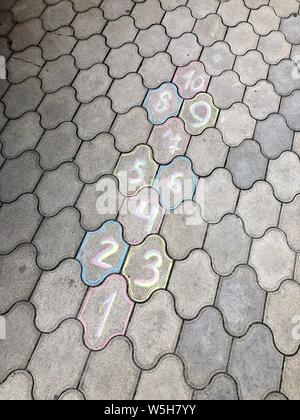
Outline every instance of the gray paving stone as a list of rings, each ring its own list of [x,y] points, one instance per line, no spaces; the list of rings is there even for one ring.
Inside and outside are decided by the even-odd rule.
[[[219,282],[219,276],[216,275],[212,269],[209,255],[205,252],[201,250],[194,250],[185,261],[176,261],[171,276],[168,287],[168,290],[175,296],[176,309],[179,315],[185,319],[194,319],[205,306],[213,305],[215,298]],[[182,279],[186,279],[183,283]]]
[[[21,194],[33,192],[43,172],[39,166],[38,161],[38,154],[34,152],[29,151],[22,154],[19,158],[12,160],[6,160],[6,161],[0,171],[0,199],[4,202],[11,202],[16,200]]]
[[[20,22],[24,22],[33,18],[37,18],[40,17],[46,6],[43,0],[17,0],[13,6],[11,10],[13,14],[14,18],[15,21]]]
[[[6,126],[1,134],[1,141],[3,145],[2,153],[9,158],[15,158],[27,150],[34,149],[41,137],[44,131],[40,125],[40,117],[38,113],[33,112],[29,112],[22,117],[16,120],[10,120]]]
[[[22,196],[16,201],[9,205],[2,205],[0,209],[0,228],[1,226],[0,235],[0,253],[5,254],[11,252],[17,245],[30,242],[35,232],[39,225],[41,218],[37,210],[38,201],[35,196],[28,194]]]
[[[34,239],[34,244],[38,251],[38,256],[37,261],[40,267],[46,270],[54,269],[61,261],[67,258],[73,258],[75,255],[84,235],[84,232],[79,223],[79,213],[73,208],[68,208],[63,210],[56,216],[49,219],[44,219]]]
[[[35,192],[39,200],[39,210],[41,214],[47,217],[53,216],[66,207],[70,207],[74,205],[78,197],[83,186],[82,182],[78,178],[78,167],[72,163],[65,163],[54,171],[44,173]]]
[[[198,44],[197,37],[193,34],[183,34],[180,38],[176,39],[172,39],[170,43],[167,52],[171,54],[173,64],[177,66],[184,66],[188,64],[193,61],[197,61],[203,48]]]
[[[258,121],[254,137],[260,144],[263,152],[266,156],[272,159],[278,158],[282,152],[292,149],[293,138],[294,134],[288,127],[284,118],[279,114],[271,114],[266,120],[262,121]]]
[[[15,0],[4,0],[1,2],[0,9],[1,10],[8,10],[12,8],[15,2]]]
[[[200,176],[206,176],[210,174],[215,169],[219,167],[223,167],[225,163],[228,152],[228,147],[223,143],[222,135],[220,131],[214,128],[210,128],[206,130],[200,136],[192,137],[190,144],[187,151],[187,156],[191,159],[193,166],[194,172]]]
[[[294,136],[293,146],[293,150],[300,158],[300,133],[296,132]]]
[[[0,341],[1,360],[0,361],[0,378],[1,382],[11,373],[16,370],[25,369],[32,352],[34,349],[40,335],[34,324],[34,310],[32,305],[26,302],[22,302],[13,307],[8,314],[5,315],[6,325],[6,339]]]
[[[107,67],[102,64],[96,64],[88,70],[81,70],[77,76],[76,80],[74,81],[73,86],[77,92],[77,100],[83,103],[88,103],[95,99],[96,97],[100,96],[104,96],[107,92],[112,81],[108,73]]]
[[[237,213],[241,218],[243,220],[246,232],[251,236],[255,238],[258,238],[264,235],[267,229],[277,226],[281,208],[281,204],[274,198],[273,190],[270,184],[264,181],[258,181],[249,191],[243,191],[242,190],[237,209]]]
[[[36,324],[40,331],[49,333],[58,328],[62,321],[68,318],[76,318],[87,289],[81,280],[81,268],[79,263],[74,260],[68,260],[61,263],[59,267],[53,271],[43,273],[40,279],[32,297],[31,302],[35,305],[37,313],[36,318]]]
[[[221,110],[217,125],[218,129],[222,132],[224,142],[229,146],[234,147],[239,146],[245,139],[252,139],[256,123],[256,122],[251,116],[248,107],[244,104],[239,103],[235,103],[229,110]]]
[[[203,19],[197,21],[193,30],[193,32],[198,38],[199,44],[205,46],[212,46],[215,42],[223,40],[225,36],[226,32],[226,28],[222,21],[221,17],[216,14],[211,14]]]
[[[104,29],[103,34],[106,38],[107,44],[110,48],[118,48],[127,43],[132,43],[136,36],[138,31],[135,26],[133,18],[128,16],[124,16],[119,19],[115,21],[110,21]]]
[[[75,58],[76,66],[81,69],[88,69],[95,64],[102,63],[107,55],[109,49],[106,44],[103,36],[99,35],[95,35],[87,40],[82,40],[78,42],[76,46],[72,52],[72,54]]]
[[[162,6],[163,10],[168,11],[176,9],[179,6],[185,5],[186,4],[186,0],[161,0],[161,8]]]
[[[194,201],[185,201],[174,213],[166,214],[160,233],[166,239],[168,252],[172,258],[179,260],[186,258],[192,250],[202,248],[207,228],[207,223],[202,219],[200,207]],[[190,241],[184,241],[187,236]]]
[[[122,16],[130,14],[131,11],[135,3],[131,0],[117,0],[113,2],[109,0],[105,0],[101,2],[101,9],[104,11],[104,17],[109,20],[115,20],[121,17]],[[98,4],[100,1],[98,0]]]
[[[8,118],[15,119],[21,117],[25,113],[29,111],[34,111],[38,106],[44,95],[43,91],[41,89],[41,81],[37,78],[30,78],[25,81],[19,84],[15,85],[11,85],[10,87],[2,99],[6,107],[5,109],[5,113]]]
[[[216,305],[219,308],[223,315],[226,329],[231,335],[238,336],[244,335],[252,324],[264,321],[263,320],[266,294],[258,285],[255,271],[248,266],[239,266],[231,276],[221,279]]]
[[[255,181],[262,180],[265,178],[268,161],[262,154],[258,143],[252,140],[245,140],[241,145],[230,150],[227,162],[227,169],[229,169],[232,174],[235,185],[242,189],[248,189],[252,187]]]
[[[14,26],[13,21],[13,16],[11,12],[9,11],[0,11],[0,36],[6,36]]]
[[[299,90],[294,92],[290,96],[282,99],[281,111],[280,111],[284,117],[285,117],[290,128],[296,131],[300,131],[300,106],[299,108],[300,102],[300,92]]]
[[[42,70],[39,76],[42,81],[42,88],[45,93],[51,93],[55,92],[61,88],[70,85],[74,79],[78,71],[75,65],[75,59],[71,56],[63,56],[54,61],[48,61]]]
[[[0,103],[0,130],[2,130],[5,126],[8,120],[4,114],[4,110],[5,108],[3,103]],[[2,137],[2,134],[1,135]],[[2,138],[1,139],[2,141]]]
[[[165,82],[170,82],[174,75],[176,69],[172,62],[169,54],[165,53],[157,53],[154,57],[150,58],[145,58],[139,70],[139,72],[143,78],[144,84],[148,88],[152,89],[158,87]]]
[[[217,374],[213,379],[210,384],[205,390],[201,391],[195,391],[193,399],[195,400],[210,401],[234,401],[239,399],[238,396],[237,386],[232,378],[224,374]]]
[[[262,6],[260,9],[251,11],[248,22],[252,24],[256,33],[260,35],[268,35],[271,31],[279,29],[280,22],[280,18],[276,15],[272,7],[266,6]]]
[[[253,27],[250,23],[246,22],[242,22],[237,26],[229,29],[226,36],[226,40],[229,44],[233,53],[237,55],[242,55],[246,54],[249,50],[256,49],[257,43],[260,37],[254,32]]]
[[[265,322],[271,329],[273,333],[276,346],[283,354],[294,355],[299,350],[300,340],[299,334],[297,333],[298,327],[300,304],[299,302],[300,292],[300,285],[293,281],[288,281],[283,283],[280,289],[276,292],[268,295],[265,314]]]
[[[298,12],[299,8],[298,0],[288,0],[284,2],[280,0],[270,0],[270,6],[274,8],[276,14],[281,17],[288,17],[292,14]]]
[[[165,15],[162,22],[166,29],[167,35],[173,38],[177,38],[186,33],[191,32],[195,23],[195,20],[191,14],[191,10],[187,7],[181,6],[176,9],[172,11],[168,11]]]
[[[259,80],[266,79],[268,74],[269,66],[264,60],[262,54],[257,51],[252,50],[248,52],[243,56],[239,56],[237,57],[234,69],[239,75],[242,83],[246,85],[251,86],[255,85]]]
[[[270,393],[265,399],[267,401],[286,401],[287,399],[287,397],[280,393],[272,392],[274,393]]]
[[[81,218],[81,225],[86,229],[90,231],[99,229],[102,224],[107,221],[116,219],[124,198],[119,192],[117,178],[110,176],[104,176],[97,182],[93,184],[86,184],[83,189],[78,200],[77,201],[76,206],[80,212]],[[113,207],[105,206],[105,200],[109,198],[113,201]],[[107,192],[105,188],[109,188]],[[103,205],[105,211],[102,210]]]
[[[174,401],[185,400],[191,400],[192,394],[192,388],[189,387],[185,381],[184,376],[184,368],[181,360],[174,355],[168,355],[160,360],[159,364],[155,368],[150,371],[143,371],[139,382],[135,399],[138,400],[170,400]],[[170,384],[174,384],[171,388]]]
[[[80,146],[81,142],[77,136],[76,131],[76,126],[72,123],[64,123],[55,129],[46,131],[43,136],[36,149],[40,156],[40,164],[43,169],[48,170],[54,170],[63,163],[67,161],[72,161],[76,154],[76,153]]]
[[[295,90],[300,89],[300,80],[298,66],[294,61],[290,60],[282,60],[278,65],[271,66],[268,78],[274,86],[275,90],[279,95],[283,96],[287,96],[291,94]]]
[[[162,10],[160,0],[148,0],[147,2],[143,2],[135,5],[135,6],[131,14],[135,22],[135,25],[140,29],[146,29],[155,24],[159,24],[164,16],[164,10]]]
[[[1,264],[0,273],[1,280],[0,285],[0,313],[6,313],[13,305],[22,300],[27,300],[29,297],[37,282],[40,275],[40,271],[35,262],[36,256],[36,251],[31,245],[21,246],[9,255],[0,257]]]
[[[41,16],[43,22],[43,26],[46,31],[54,31],[59,28],[64,26],[68,26],[72,21],[75,15],[75,11],[73,9],[73,4],[70,0],[65,0],[56,4],[52,6],[48,6]]]
[[[93,8],[83,13],[78,13],[75,18],[72,22],[72,26],[74,30],[74,34],[77,39],[87,39],[91,36],[97,33],[101,33],[105,26],[107,22],[103,15],[103,11],[98,8]]]
[[[139,106],[143,103],[146,94],[146,90],[144,86],[142,81],[142,77],[138,74],[129,74],[123,79],[114,81],[109,91],[108,95],[112,102],[112,106],[113,110],[117,113],[125,113],[129,111],[132,107]]]
[[[291,202],[300,191],[300,164],[299,157],[295,153],[289,152],[284,152],[278,159],[274,161],[270,161],[267,177],[267,181],[269,181],[273,187],[276,198],[284,202]]]
[[[108,344],[104,351],[92,353],[80,383],[79,388],[84,394],[87,400],[103,400],[107,399],[122,400],[129,400],[133,398],[134,393],[139,377],[140,371],[134,363],[132,359],[132,345],[125,337],[117,337]]]
[[[300,224],[300,195],[297,195],[293,202],[289,204],[284,204],[282,210],[280,224],[281,229],[287,234],[288,242],[291,247],[298,252],[300,252],[300,232],[299,228]]]
[[[60,394],[65,390],[69,388],[76,388],[78,384],[88,356],[88,351],[82,341],[82,328],[79,322],[75,320],[66,320],[56,331],[50,334],[44,334],[41,338],[28,367],[29,372],[33,375],[34,381],[34,387],[33,394],[36,400],[53,400],[58,399]]]
[[[251,115],[255,118],[259,120],[263,120],[267,118],[270,114],[278,112],[279,107],[280,103],[280,97],[275,91],[273,86],[270,82],[262,80],[258,82],[254,87],[247,87],[244,99],[244,103],[249,106]]]
[[[73,7],[76,12],[84,12],[88,10],[93,7],[97,7],[100,5],[101,1],[102,0],[72,0],[73,4]]]
[[[59,400],[66,401],[84,401],[85,399],[84,395],[79,391],[74,389],[73,389],[65,391],[60,397]]]
[[[249,15],[249,11],[245,5],[244,1],[242,0],[233,0],[229,2],[221,2],[221,4],[218,10],[218,14],[220,15],[225,25],[230,27],[231,26],[233,27],[238,25],[240,22],[247,21]]]
[[[245,87],[240,81],[237,73],[230,70],[225,72],[220,76],[212,78],[208,91],[212,96],[216,106],[222,109],[227,109],[231,107],[235,102],[241,102],[245,91]]]
[[[128,113],[124,114],[118,114],[115,120],[110,132],[115,138],[116,142],[116,146],[118,150],[124,153],[130,152],[133,148],[139,144],[146,143],[149,137],[152,128],[152,124],[148,121],[147,114],[146,110],[141,107],[136,107],[131,109]]]
[[[71,121],[79,105],[75,97],[75,90],[69,87],[64,87],[55,93],[49,94],[45,96],[38,109],[38,112],[42,115],[41,124],[45,129],[54,129],[58,127],[61,123]]]
[[[227,170],[222,168],[218,168],[208,177],[200,178],[195,197],[196,201],[200,206],[203,219],[209,223],[218,223],[226,213],[234,213],[239,195],[239,189],[235,187],[232,181],[232,174]],[[223,200],[219,200],[221,196]]]
[[[111,108],[111,103],[109,99],[105,97],[100,97],[95,99],[91,102],[87,104],[82,104],[79,109],[74,119],[74,123],[78,126],[78,133],[79,137],[83,140],[91,140],[95,138],[98,134],[104,132],[108,132],[115,117],[115,114]]]
[[[228,361],[231,343],[231,337],[225,331],[223,327],[222,318],[219,312],[213,308],[205,308],[195,320],[185,322],[183,328],[176,353],[183,361],[185,365],[185,372],[188,383],[195,388],[203,388],[207,386],[215,374],[225,371]]]
[[[27,371],[23,370],[18,370],[20,371],[13,372],[7,379],[4,383],[0,385],[0,401],[32,401],[32,395],[33,381],[31,375]]]
[[[287,18],[282,20],[281,24],[280,29],[286,37],[287,41],[291,43],[292,44],[299,44],[300,42],[300,36],[299,32],[300,28],[300,15],[296,13],[292,14]]]
[[[160,25],[153,25],[148,29],[144,30],[140,30],[136,38],[135,42],[139,49],[140,54],[144,57],[151,57],[157,53],[165,51],[167,47],[169,42],[169,38],[166,33],[164,26]]]
[[[256,325],[251,327],[246,336],[234,342],[232,353],[229,365],[229,371],[238,382],[240,396],[246,400],[256,400],[263,399],[271,392],[279,390],[280,384],[281,373],[283,362],[283,356],[275,349],[271,332],[264,325]]]
[[[246,234],[243,228],[243,224],[240,218],[234,215],[226,215],[220,223],[216,225],[210,225],[204,248],[209,254],[211,256],[214,270],[221,275],[226,276],[230,275],[238,265],[247,263],[250,249],[251,239]]]
[[[38,45],[41,40],[45,34],[45,31],[42,26],[42,21],[39,19],[34,19],[27,22],[15,25],[11,32],[9,34],[9,38],[12,42],[11,49],[15,51],[22,51],[29,47],[33,45]]]
[[[0,37],[0,44],[1,52],[2,56],[4,56],[7,61],[12,53],[12,51],[10,47],[10,40],[6,37]]]
[[[46,60],[54,60],[61,56],[70,54],[74,47],[77,41],[75,37],[73,37],[73,29],[70,27],[62,27],[53,32],[47,32],[42,40],[39,45],[42,49],[43,58]]]
[[[287,42],[283,33],[278,31],[272,31],[269,35],[261,37],[258,44],[258,49],[263,55],[265,61],[269,64],[275,64],[279,63],[282,59],[289,58],[290,53],[291,49],[291,45]]]
[[[292,357],[286,357],[285,362],[283,374],[282,390],[285,394],[290,400],[298,400],[300,396],[299,391],[299,386],[300,382],[298,373],[300,364],[300,350],[296,355]]]
[[[38,47],[28,47],[25,51],[13,54],[7,64],[7,71],[8,73],[7,78],[10,82],[15,83],[20,83],[24,81],[30,77],[34,77],[38,75],[41,70],[44,63],[42,56],[42,50]]]
[[[112,174],[117,161],[119,157],[119,152],[114,147],[114,138],[109,134],[101,134],[91,141],[83,143],[76,157],[75,162],[79,167],[79,175],[81,180],[88,183],[93,183],[102,175]]]
[[[118,78],[123,78],[128,74],[132,72],[136,72],[141,64],[142,58],[139,53],[138,47],[134,44],[128,43],[117,49],[111,49],[110,52],[105,61],[109,69],[109,73],[111,77]]]
[[[163,355],[174,352],[182,323],[181,319],[176,314],[174,308],[174,301],[171,295],[165,291],[158,291],[152,296],[150,300],[142,304],[137,304],[130,322],[127,333],[128,338],[132,341],[134,349],[134,358],[138,365],[145,369],[149,369],[155,366]]]
[[[295,254],[289,247],[284,233],[278,229],[270,229],[262,239],[254,239],[250,255],[249,264],[256,270],[260,286],[267,291],[274,291],[278,289],[283,281],[293,278],[293,271],[295,263]]]
[[[206,71],[212,76],[219,76],[226,70],[231,70],[234,63],[235,57],[230,50],[229,46],[226,42],[222,41],[218,41],[210,47],[205,47],[201,55],[201,59],[205,66]]]
[[[199,19],[205,18],[207,15],[216,13],[219,6],[219,1],[217,0],[188,0],[187,6],[191,9],[193,16]]]

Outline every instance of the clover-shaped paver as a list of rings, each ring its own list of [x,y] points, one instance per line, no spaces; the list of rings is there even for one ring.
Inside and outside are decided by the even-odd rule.
[[[198,61],[194,61],[187,66],[182,68],[179,68],[176,73],[174,78],[174,82],[177,86],[179,91],[180,96],[186,99],[191,99],[199,93],[206,91],[210,80],[210,77],[205,70],[204,65]]]

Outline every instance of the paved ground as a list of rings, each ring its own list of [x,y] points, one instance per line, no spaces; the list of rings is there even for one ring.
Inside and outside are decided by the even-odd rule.
[[[0,0],[0,51],[7,58],[8,81],[0,80],[0,274],[0,398],[37,399],[287,399],[300,399],[300,101],[300,20],[298,0],[50,0]]]

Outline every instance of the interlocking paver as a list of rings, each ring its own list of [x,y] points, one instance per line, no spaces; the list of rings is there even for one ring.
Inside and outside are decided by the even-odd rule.
[[[107,92],[111,84],[112,80],[108,74],[108,71],[106,66],[102,64],[96,64],[88,70],[81,70],[73,83],[73,87],[77,90],[77,98],[79,102],[86,103],[90,102],[99,96],[104,96]]]
[[[188,100],[184,102],[181,110],[180,117],[184,122],[186,131],[193,136],[197,136],[201,134],[206,128],[213,127],[216,123],[219,111],[215,105],[212,96],[208,94],[204,93],[200,93],[194,99]]]
[[[205,18],[208,14],[213,14],[217,11],[219,4],[218,0],[188,0],[187,6],[191,9],[193,16],[199,19]]]
[[[167,47],[169,42],[169,38],[166,33],[165,27],[161,25],[153,25],[148,29],[144,30],[140,30],[135,40],[135,42],[139,49],[140,54],[144,57],[151,57],[157,53],[157,52],[161,52],[165,51]]]
[[[5,126],[8,120],[4,114],[4,110],[5,108],[3,103],[0,103],[0,130],[2,130]]]
[[[157,87],[163,83],[171,81],[175,72],[175,66],[172,64],[170,55],[166,53],[157,53],[154,57],[150,58],[145,58],[139,70],[139,72],[143,78],[144,85],[148,88],[152,89]]]
[[[44,219],[35,237],[33,242],[38,251],[38,256],[37,261],[40,267],[47,270],[53,269],[63,260],[67,258],[73,258],[84,236],[84,232],[79,223],[79,212],[72,208],[68,208],[63,210],[57,215],[48,219]]]
[[[179,6],[181,6],[186,4],[186,0],[161,0],[161,6],[163,9],[164,10],[168,11],[176,9]]]
[[[105,0],[101,2],[101,9],[104,11],[104,17],[109,20],[115,20],[122,16],[127,15],[130,13],[135,3],[131,0],[117,0],[113,2],[109,0]],[[98,4],[100,1],[98,0]]]
[[[192,16],[189,8],[183,6],[179,7],[173,11],[168,11],[165,15],[162,24],[166,29],[167,35],[173,38],[177,38],[186,33],[190,32],[194,26],[195,20]]]
[[[109,69],[109,73],[111,77],[117,78],[121,78],[125,77],[128,73],[136,72],[141,64],[142,58],[139,53],[138,47],[134,44],[128,43],[117,49],[111,49],[109,54],[106,59],[105,62]]]
[[[54,61],[50,61],[46,63],[39,75],[42,81],[42,88],[45,93],[51,93],[55,92],[61,88],[70,85],[74,79],[78,71],[75,66],[75,62],[74,57],[66,55],[68,56],[63,56]]]
[[[79,167],[79,173],[80,179],[87,183],[92,183],[98,180],[102,175],[111,174],[119,157],[119,152],[114,147],[114,138],[109,134],[101,134],[94,139],[94,140],[83,143],[76,157],[75,162]]]
[[[72,390],[68,390],[63,393],[60,397],[59,400],[66,401],[84,401],[85,399],[84,395],[79,391],[74,389]]]
[[[11,9],[15,20],[18,22],[23,22],[31,19],[40,17],[46,6],[43,0],[17,0]]]
[[[222,17],[223,23],[228,26],[232,26],[233,27],[239,24],[240,22],[247,21],[249,15],[249,11],[245,5],[243,0],[233,0],[229,2],[221,2],[221,4],[218,10],[218,14]]]
[[[300,295],[300,285],[292,281],[286,281],[277,292],[268,295],[265,316],[265,323],[272,329],[276,346],[283,354],[292,355],[298,351],[300,344],[300,338],[297,332],[297,324],[299,320],[300,303],[299,299]]]
[[[232,378],[227,375],[223,374],[217,374],[212,380],[205,390],[201,391],[195,391],[193,399],[195,400],[214,401],[231,401],[238,400],[238,393],[236,384]]]
[[[87,39],[91,36],[96,33],[101,33],[104,28],[106,24],[106,21],[103,16],[103,12],[98,8],[93,8],[83,13],[78,13],[75,18],[72,22],[72,26],[74,30],[74,34],[77,39]]]
[[[245,3],[248,8],[253,9],[257,9],[264,5],[266,5],[270,2],[267,0],[245,0]]]
[[[33,380],[31,376],[27,371],[23,370],[18,371],[14,372],[6,379],[7,380],[0,385],[0,400],[3,401],[32,401],[32,396]]]
[[[109,49],[106,44],[104,36],[99,35],[95,35],[90,38],[86,40],[80,40],[72,52],[72,54],[75,58],[76,66],[82,69],[88,69],[94,65],[103,62],[109,51]]]
[[[130,322],[127,333],[128,338],[133,342],[134,352],[134,358],[138,365],[145,369],[149,369],[155,366],[163,355],[174,352],[180,331],[182,320],[176,314],[174,308],[174,301],[170,293],[163,291],[158,291],[145,304],[137,304]]]
[[[170,280],[168,287],[168,290],[175,296],[176,309],[179,315],[185,319],[194,319],[205,306],[213,305],[214,302],[219,281],[219,277],[214,272],[211,267],[211,261],[209,255],[205,252],[201,250],[194,250],[185,261],[176,261]],[[183,277],[186,281],[182,281]]]
[[[239,75],[242,83],[246,85],[251,86],[255,85],[259,80],[266,79],[268,74],[269,66],[264,60],[262,54],[257,51],[251,50],[244,55],[237,57],[234,69]]]
[[[56,399],[67,389],[72,388],[76,388],[88,356],[88,350],[84,345],[82,341],[82,328],[79,322],[75,320],[65,320],[57,330],[50,334],[44,334],[41,338],[30,362],[28,368],[34,379],[34,388],[33,393],[36,400],[52,400]]]
[[[235,61],[235,57],[230,50],[229,46],[226,42],[222,41],[218,41],[211,46],[205,47],[201,55],[201,59],[205,66],[206,71],[213,76],[219,76],[226,70],[231,70]]]
[[[262,6],[261,8],[256,10],[252,10],[249,17],[249,21],[253,26],[256,33],[260,35],[268,35],[272,31],[278,30],[280,23],[280,19],[275,13],[272,7],[266,6]]]
[[[77,12],[84,12],[88,10],[93,7],[97,7],[100,5],[101,1],[102,0],[72,0],[74,10]]]
[[[264,399],[267,401],[286,401],[287,399],[288,398],[284,395],[280,393],[274,392],[272,393],[271,393]]]
[[[180,359],[173,355],[168,355],[160,360],[159,364],[155,368],[150,371],[143,371],[140,379],[135,398],[137,400],[190,400],[192,396],[192,388],[187,385],[184,378],[184,372],[183,365]],[[170,387],[171,382],[174,386]]]
[[[291,94],[295,90],[300,89],[300,82],[298,66],[294,61],[290,60],[282,60],[278,65],[271,66],[268,79],[273,83],[276,92],[282,96],[287,96]]]
[[[198,43],[197,38],[194,34],[183,34],[180,38],[172,39],[168,47],[167,52],[171,55],[173,64],[177,66],[184,66],[188,64],[193,61],[198,60],[202,49],[201,45]]]
[[[131,14],[135,22],[135,25],[140,29],[146,29],[153,25],[153,24],[157,24],[161,22],[161,20],[164,15],[164,11],[161,7],[160,0],[149,0],[146,2],[140,2],[136,4]]]
[[[238,382],[239,392],[242,398],[246,400],[260,400],[267,396],[270,392],[279,390],[283,361],[283,357],[274,347],[272,334],[268,328],[263,325],[256,325],[251,327],[246,336],[235,341],[233,347],[229,365],[229,371]]]
[[[79,388],[84,394],[87,400],[109,399],[122,400],[128,400],[133,398],[134,392],[139,378],[140,370],[135,364],[132,359],[132,345],[125,337],[116,337],[103,351],[92,353],[80,382]]]
[[[0,253],[5,254],[11,252],[17,246],[23,243],[30,243],[41,221],[41,217],[37,210],[38,201],[35,195],[27,194],[22,196],[16,201],[9,205],[3,204],[0,209],[0,228],[1,226],[0,235]]]
[[[21,52],[14,52],[7,64],[8,80],[13,83],[20,83],[31,77],[37,76],[41,70],[44,64],[44,60],[42,57],[42,50],[38,47],[28,47],[25,51]]]
[[[259,286],[257,282],[257,278],[254,270],[245,265],[246,266],[239,266],[230,277],[222,278],[221,281],[216,302],[216,306],[219,308],[223,315],[226,329],[234,336],[241,336],[245,334],[250,326],[255,323],[262,322],[263,320],[264,309],[266,294]]]
[[[256,271],[258,276],[258,281],[261,287],[268,291],[274,291],[278,289],[283,281],[293,278],[293,272],[295,261],[295,254],[289,247],[284,233],[278,229],[269,229],[262,239],[254,239],[251,251],[249,263]]]
[[[178,87],[179,92],[180,96],[186,99],[191,99],[201,92],[205,92],[206,91],[210,81],[210,76],[206,72],[203,63],[195,61],[184,67],[177,70],[173,81]]]
[[[287,234],[288,242],[291,247],[298,252],[300,252],[300,232],[299,228],[300,224],[299,225],[300,211],[300,195],[297,195],[293,202],[289,204],[283,204],[282,210],[280,224],[281,229]]]
[[[106,26],[102,34],[106,37],[107,44],[111,48],[118,48],[127,43],[133,42],[138,32],[137,28],[135,26],[133,18],[128,16],[124,16],[115,21],[110,21]]]
[[[177,353],[184,363],[186,368],[186,376],[189,384],[196,388],[203,388],[207,386],[215,374],[225,371],[227,364],[230,350],[231,338],[225,331],[223,327],[222,318],[219,312],[214,308],[205,308],[195,320],[184,322],[182,333],[178,344]]]
[[[120,113],[125,113],[129,111],[132,107],[140,106],[142,104],[146,94],[146,90],[144,86],[142,81],[142,77],[138,74],[131,73],[124,78],[120,80],[114,80],[114,81],[109,91],[108,95],[112,102],[112,108],[115,112]]]
[[[241,102],[243,98],[245,87],[240,81],[237,73],[230,70],[229,71],[225,71],[222,75],[212,78],[208,91],[212,96],[214,98],[214,102],[216,106],[222,109],[227,109],[237,102]]]
[[[203,19],[197,21],[193,30],[193,32],[198,38],[200,45],[207,46],[212,46],[216,41],[220,41],[224,39],[226,32],[226,26],[224,25],[220,16],[216,14],[211,14]]]
[[[293,91],[292,95],[282,99],[281,111],[280,111],[284,117],[285,117],[290,128],[296,131],[300,131],[300,118],[299,120],[300,112],[300,106],[299,108],[300,100],[300,91],[298,90],[294,92]]]
[[[241,218],[243,220],[246,232],[251,236],[257,238],[263,236],[269,228],[277,226],[281,208],[281,204],[274,196],[272,186],[264,181],[259,181],[249,190],[241,192],[237,209],[237,213]]]
[[[247,263],[251,241],[249,236],[244,232],[242,220],[238,217],[234,215],[226,215],[218,225],[209,225],[208,232],[204,248],[208,252],[211,257],[214,270],[218,273],[224,276],[230,275],[238,265]]]
[[[226,40],[229,44],[233,53],[237,55],[242,55],[246,54],[249,50],[256,49],[257,44],[259,37],[254,31],[253,27],[250,23],[246,22],[240,22],[237,27],[229,28],[226,36]]]
[[[247,87],[244,99],[244,103],[249,106],[251,115],[255,118],[259,120],[263,120],[267,118],[270,114],[278,112],[281,97],[275,92],[273,85],[269,82],[263,80],[258,82],[255,86]]]
[[[65,0],[46,8],[42,15],[43,26],[46,31],[54,31],[59,28],[64,26],[68,26],[72,21],[75,16],[75,12],[73,9],[73,4],[70,0]]]
[[[270,6],[274,8],[276,14],[281,17],[288,17],[292,15],[290,14],[297,13],[299,9],[299,7],[298,0],[288,0],[284,2],[280,0],[270,0]]]
[[[34,321],[34,309],[32,305],[27,302],[22,302],[13,307],[7,315],[5,315],[7,334],[6,339],[0,341],[1,358],[0,363],[0,379],[2,383],[8,375],[14,371],[21,369],[25,369],[28,359],[31,355],[39,338],[40,333],[35,326]]]
[[[40,271],[36,264],[36,251],[30,244],[21,246],[9,255],[0,257],[1,265],[0,273],[1,277],[0,313],[5,313],[15,304],[20,301],[28,299],[38,280],[40,275]]]
[[[299,388],[300,382],[298,373],[300,364],[300,350],[295,356],[291,357],[287,357],[285,360],[284,371],[283,370],[282,392],[291,400],[298,400],[300,396],[299,392]]]
[[[73,260],[68,260],[61,263],[59,267],[53,271],[43,273],[32,296],[31,301],[35,306],[36,310],[36,326],[43,332],[53,332],[66,318],[75,318],[78,312],[87,288],[81,281],[81,269],[79,263]]]
[[[263,55],[265,61],[269,64],[275,64],[279,63],[283,59],[289,57],[291,49],[291,45],[287,42],[283,33],[278,31],[272,31],[269,35],[261,37],[258,44],[258,49]]]
[[[300,29],[300,15],[296,13],[292,14],[288,17],[289,18],[283,19],[281,24],[280,29],[286,37],[287,41],[293,44],[299,44],[300,42],[299,27]]]
[[[43,58],[46,60],[54,60],[64,55],[70,54],[74,47],[77,41],[73,36],[73,29],[70,27],[63,27],[53,32],[47,32],[42,40],[39,45],[42,49]]]
[[[36,148],[36,149],[40,156],[40,166],[46,170],[53,170],[59,167],[64,162],[73,160],[80,146],[81,142],[77,135],[76,131],[77,129],[73,123],[64,122],[57,128],[53,130],[49,130],[45,131],[41,139]],[[31,135],[31,129],[27,136]],[[35,120],[38,120],[34,113]],[[35,130],[38,130],[37,126]]]
[[[40,19],[33,19],[28,22],[17,24],[12,30],[9,34],[9,38],[12,43],[10,48],[15,51],[22,51],[29,47],[33,45],[38,45],[41,40],[45,34],[45,30],[43,28],[42,23]]]

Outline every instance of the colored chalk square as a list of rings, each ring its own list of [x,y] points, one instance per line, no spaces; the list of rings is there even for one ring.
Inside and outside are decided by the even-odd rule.
[[[126,196],[134,196],[138,191],[144,187],[151,186],[157,173],[158,166],[154,161],[152,155],[152,149],[146,145],[139,145],[132,152],[121,156],[114,173],[119,181],[119,188],[121,193]]]
[[[167,165],[161,166],[153,186],[158,191],[160,198],[160,202],[163,208],[167,210],[175,210],[184,200],[191,200],[195,192],[198,180],[198,178],[193,171],[191,161],[186,157],[176,157],[171,164]]]
[[[155,126],[151,134],[148,144],[152,147],[156,161],[162,164],[166,164],[170,162],[174,157],[185,154],[190,139],[190,135],[186,133],[183,122],[179,118],[173,117],[164,124],[163,125]]]
[[[123,274],[128,281],[129,289],[129,295],[135,302],[145,302],[157,289],[165,289],[167,284],[173,263],[173,260],[169,258],[166,252],[166,245],[164,241],[160,236],[152,235],[147,238],[143,244],[135,247],[131,247],[123,269]]]
[[[118,221],[124,226],[124,237],[129,244],[134,245],[140,244],[149,234],[158,233],[160,227],[164,216],[164,210],[160,205],[158,192],[152,188],[143,188],[135,197],[130,197],[125,199],[119,215]]]
[[[199,62],[191,62],[187,67],[178,68],[174,78],[174,83],[177,85],[180,96],[186,99],[190,99],[194,98],[197,94],[202,92],[206,92],[210,80],[210,76],[206,73],[205,68],[203,64]]]
[[[124,335],[134,306],[134,304],[129,298],[127,294],[127,284],[125,279],[119,275],[114,275],[107,278],[106,282],[102,285],[96,288],[90,288],[86,296],[78,318],[84,327],[84,340],[87,347],[94,351],[98,351],[105,347],[111,339],[118,335]]]
[[[170,117],[178,116],[183,100],[178,94],[177,88],[174,84],[170,83],[165,83],[158,88],[153,90],[150,90],[144,102],[144,106],[148,113],[148,117],[149,121],[155,125],[159,125],[165,123]]]
[[[186,131],[190,134],[194,136],[200,135],[206,128],[214,126],[216,122],[219,110],[214,104],[211,96],[205,93],[199,93],[194,99],[185,101],[181,112],[180,117],[184,122]]]
[[[122,233],[122,227],[118,222],[112,221],[104,224],[98,231],[87,233],[76,259],[82,264],[82,277],[85,284],[91,287],[99,286],[109,275],[113,274],[120,273],[122,266],[128,250],[128,244],[123,240]]]

